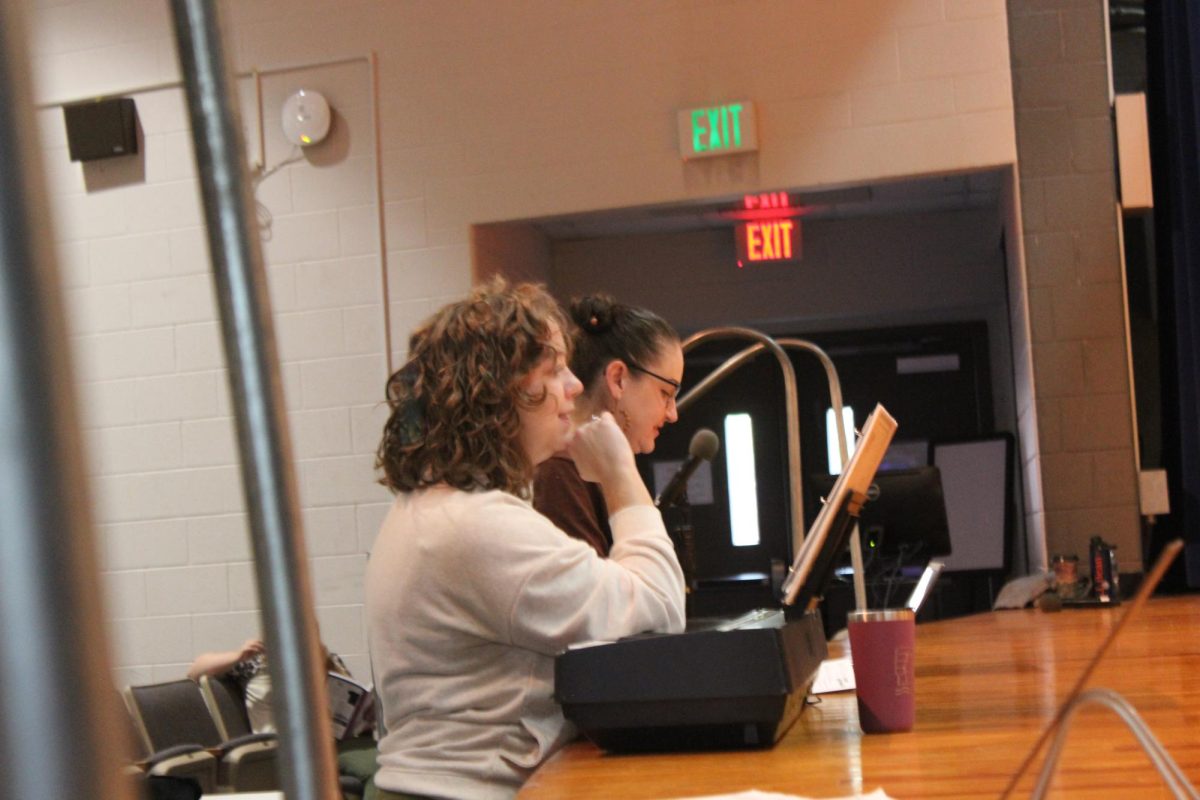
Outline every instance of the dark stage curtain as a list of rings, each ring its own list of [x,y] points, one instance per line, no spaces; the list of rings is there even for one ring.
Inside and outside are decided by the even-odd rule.
[[[1173,526],[1187,538],[1187,582],[1192,587],[1200,586],[1200,5],[1194,0],[1147,0],[1148,105],[1150,120],[1155,206],[1155,236],[1158,248],[1162,310],[1174,317],[1160,330],[1163,344],[1163,375],[1176,378],[1164,384],[1164,459],[1170,474]]]

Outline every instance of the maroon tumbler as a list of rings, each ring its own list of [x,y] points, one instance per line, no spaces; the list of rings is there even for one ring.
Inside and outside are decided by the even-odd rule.
[[[913,726],[915,714],[914,652],[915,632],[915,615],[910,609],[850,611],[848,626],[852,662],[855,677],[860,726],[865,733],[909,731]]]

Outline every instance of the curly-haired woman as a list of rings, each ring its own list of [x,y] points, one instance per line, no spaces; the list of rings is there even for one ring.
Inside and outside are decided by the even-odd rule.
[[[661,427],[678,419],[675,401],[682,377],[684,359],[678,334],[663,318],[645,309],[617,303],[607,295],[594,295],[574,301],[569,308],[574,327],[571,369],[584,383],[584,392],[575,404],[574,419],[578,422],[607,411],[614,416],[635,454],[651,453]],[[607,555],[612,543],[608,507],[598,486],[583,479],[570,454],[563,452],[537,466],[534,495],[535,507],[571,535],[587,541],[602,555]]]
[[[561,311],[541,288],[494,283],[437,312],[413,335],[410,361],[388,381],[389,415],[377,461],[396,497],[375,543],[366,576],[367,621],[374,678],[382,702],[383,726],[376,782],[386,797],[510,798],[535,767],[574,735],[553,697],[553,657],[572,642],[619,637],[647,630],[680,631],[685,623],[682,574],[660,517],[636,471],[629,444],[610,414],[577,426],[570,417],[582,387],[568,367]],[[528,500],[534,467],[565,447],[584,477],[599,484],[612,515],[613,547],[607,560],[579,539],[570,538],[532,508]]]

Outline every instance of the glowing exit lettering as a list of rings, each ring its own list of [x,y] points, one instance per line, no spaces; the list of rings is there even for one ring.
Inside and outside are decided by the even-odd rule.
[[[735,103],[728,105],[705,109],[696,109],[691,112],[693,148],[699,153],[711,149],[737,149],[741,147],[742,141],[741,115],[743,110],[742,104]]]
[[[753,101],[736,101],[708,107],[683,110],[678,113],[678,123],[681,154],[684,160],[726,155],[758,150],[756,122]]]
[[[726,211],[724,215],[741,221],[736,228],[737,262],[739,269],[751,263],[786,262],[801,260],[800,216],[808,209],[799,205],[793,205],[787,192],[766,192],[744,196],[741,209]]]
[[[787,219],[744,223],[739,232],[745,239],[744,260],[752,262],[771,261],[790,261],[799,257],[796,220]]]

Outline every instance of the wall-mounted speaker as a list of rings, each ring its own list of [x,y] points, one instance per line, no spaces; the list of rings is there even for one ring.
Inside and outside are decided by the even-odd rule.
[[[63,107],[70,159],[74,161],[89,161],[138,153],[137,136],[137,113],[133,98],[114,98],[70,104]]]

